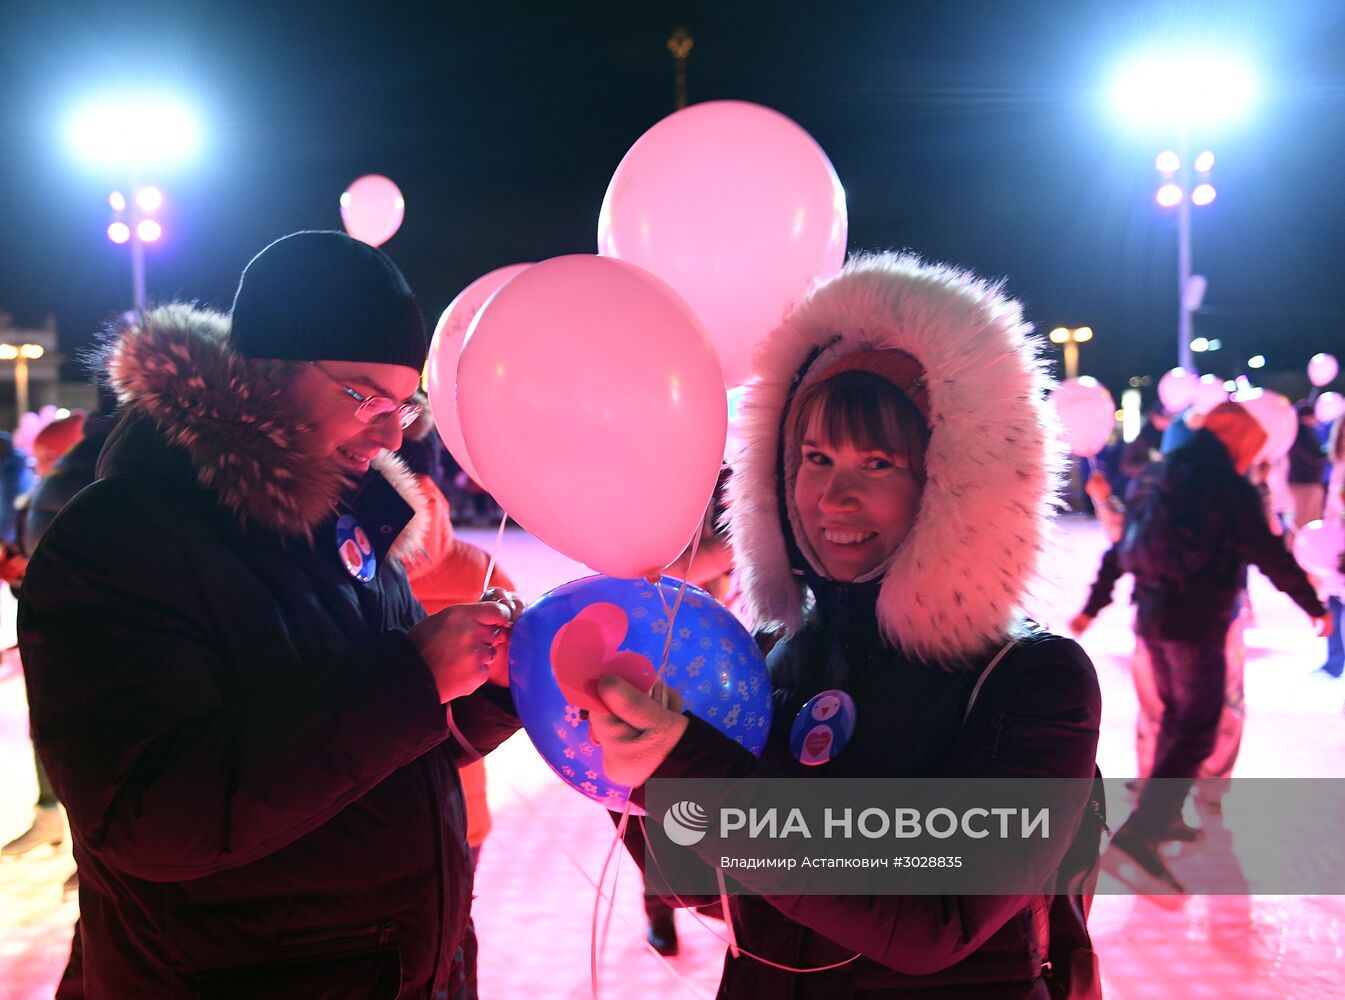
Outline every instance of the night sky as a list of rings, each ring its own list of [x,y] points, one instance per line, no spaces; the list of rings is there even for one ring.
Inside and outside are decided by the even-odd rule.
[[[168,197],[165,240],[148,254],[151,299],[187,298],[227,310],[240,269],[267,241],[302,228],[340,228],[338,197],[350,180],[370,172],[393,177],[407,198],[407,221],[384,248],[407,273],[430,323],[468,281],[500,265],[595,249],[596,217],[610,175],[630,143],[673,108],[673,63],[664,42],[681,25],[696,39],[689,63],[690,100],[736,98],[768,104],[806,127],[828,153],[848,194],[851,249],[906,248],[1004,279],[1039,327],[1091,324],[1097,332],[1081,363],[1118,393],[1132,374],[1157,374],[1176,362],[1176,241],[1173,217],[1153,203],[1160,138],[1126,135],[1108,114],[1100,96],[1114,61],[1148,43],[1200,36],[1250,54],[1263,82],[1262,100],[1250,120],[1210,140],[1220,198],[1194,216],[1194,269],[1210,279],[1196,334],[1222,339],[1226,349],[1204,360],[1226,378],[1258,351],[1276,368],[1299,370],[1315,350],[1345,354],[1345,183],[1345,3],[844,3],[638,2],[550,3],[56,3],[10,0],[0,15],[0,75],[4,142],[0,191],[0,308],[33,325],[54,312],[67,353],[85,344],[101,321],[130,304],[129,253],[105,239],[108,191],[125,183],[77,165],[64,144],[61,121],[79,97],[116,85],[157,82],[190,95],[205,121],[205,146],[196,163],[153,177]]]

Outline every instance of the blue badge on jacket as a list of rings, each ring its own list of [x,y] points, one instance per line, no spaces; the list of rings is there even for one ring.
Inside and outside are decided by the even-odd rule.
[[[791,751],[801,764],[812,766],[824,764],[841,753],[853,735],[857,720],[857,710],[851,695],[839,689],[830,689],[819,693],[805,704],[795,718],[790,735]]]
[[[366,583],[372,580],[376,571],[376,561],[372,544],[368,536],[358,521],[352,515],[342,515],[336,523],[336,535],[338,554],[344,566],[353,577],[361,582]]]

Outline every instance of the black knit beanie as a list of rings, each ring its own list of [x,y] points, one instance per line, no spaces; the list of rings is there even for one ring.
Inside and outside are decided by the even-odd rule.
[[[423,318],[410,287],[394,263],[380,250],[335,231],[304,231],[287,236],[262,249],[243,270],[231,311],[231,342],[235,350],[246,357],[296,361],[330,360],[398,364],[421,371],[429,348]]]

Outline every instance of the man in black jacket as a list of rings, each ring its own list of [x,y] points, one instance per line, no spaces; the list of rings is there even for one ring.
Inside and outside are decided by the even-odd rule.
[[[415,513],[425,505],[409,473],[391,456],[418,407],[411,403],[427,348],[423,320],[404,277],[381,252],[336,233],[300,233],[266,247],[244,271],[230,318],[178,303],[135,316],[109,343],[105,361],[124,414],[99,456],[98,478],[54,517],[30,563],[20,606],[19,635],[28,683],[34,741],[69,816],[79,870],[83,984],[63,982],[59,996],[118,997],[435,997],[449,994],[469,972],[471,879],[457,763],[489,750],[518,728],[506,689],[483,681],[500,676],[516,599],[502,594],[427,617],[412,595],[399,559],[420,545]]]
[[[1313,619],[1320,635],[1328,634],[1331,623],[1310,582],[1280,540],[1270,532],[1259,496],[1244,476],[1266,439],[1266,433],[1243,406],[1228,401],[1213,409],[1190,441],[1145,471],[1129,499],[1122,537],[1106,555],[1088,602],[1072,626],[1081,632],[1110,600],[1112,587],[1123,570],[1135,578],[1136,630],[1151,656],[1155,683],[1164,708],[1151,775],[1134,813],[1112,838],[1112,847],[1130,856],[1147,872],[1178,891],[1182,889],[1155,849],[1177,824],[1184,801],[1200,765],[1214,747],[1225,690],[1225,640],[1249,564],[1254,564]]]

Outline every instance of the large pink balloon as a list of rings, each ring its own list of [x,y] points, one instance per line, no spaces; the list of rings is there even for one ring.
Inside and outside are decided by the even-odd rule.
[[[1331,383],[1336,377],[1339,371],[1339,365],[1337,360],[1333,355],[1325,353],[1318,353],[1311,357],[1307,366],[1307,373],[1312,384],[1316,387],[1322,387]]]
[[[1180,414],[1192,404],[1199,381],[1199,375],[1179,367],[1166,372],[1160,379],[1158,385],[1158,395],[1164,409],[1171,414]]]
[[[1271,390],[1261,389],[1250,389],[1235,394],[1233,398],[1250,412],[1266,432],[1267,439],[1255,461],[1275,461],[1288,453],[1297,435],[1299,423],[1295,409],[1287,397]]]
[[[1116,407],[1109,391],[1092,377],[1084,377],[1063,381],[1052,393],[1051,398],[1061,422],[1064,438],[1072,454],[1081,457],[1090,457],[1098,454],[1107,443],[1114,428]]]
[[[491,295],[515,276],[528,268],[531,264],[523,263],[498,268],[474,280],[456,296],[442,314],[433,333],[426,369],[426,389],[437,429],[445,445],[463,470],[476,482],[484,487],[485,483],[476,468],[462,434],[456,398],[456,381],[459,357],[472,320]]]
[[[396,233],[403,221],[405,209],[404,199],[396,184],[388,178],[380,175],[366,175],[353,182],[341,196],[340,203],[343,225],[350,236],[376,247],[382,245]]]
[[[685,108],[655,124],[630,148],[615,171],[604,198],[598,224],[598,252],[635,263],[668,282],[700,316],[717,351],[728,387],[748,379],[754,345],[779,324],[786,309],[802,297],[816,278],[834,273],[844,261],[847,230],[846,197],[829,159],[811,136],[786,116],[759,105],[737,101],[716,101]]]
[[[475,320],[458,362],[458,409],[466,445],[491,492],[515,520],[550,546],[606,575],[633,578],[664,567],[678,556],[696,533],[717,481],[726,433],[726,400],[719,362],[699,320],[673,289],[638,267],[612,258],[577,255],[544,260],[516,276],[487,302]]]

